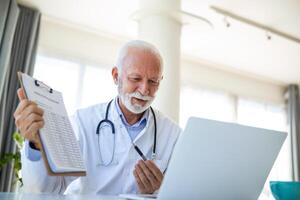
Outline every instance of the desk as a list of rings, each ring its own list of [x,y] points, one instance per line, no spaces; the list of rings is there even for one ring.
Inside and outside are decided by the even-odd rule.
[[[47,194],[31,194],[25,193],[19,192],[21,193],[0,193],[0,200],[125,200],[117,196],[113,196],[95,195],[67,195]]]

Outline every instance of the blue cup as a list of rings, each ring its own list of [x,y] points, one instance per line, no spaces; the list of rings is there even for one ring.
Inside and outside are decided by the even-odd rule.
[[[270,181],[270,185],[271,191],[273,195],[276,200],[300,200],[300,182],[286,181]]]

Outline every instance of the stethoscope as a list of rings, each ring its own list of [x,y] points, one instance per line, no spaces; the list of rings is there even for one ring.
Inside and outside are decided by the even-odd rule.
[[[113,100],[111,100],[108,104],[106,108],[106,110],[105,119],[101,120],[98,124],[96,131],[96,133],[98,137],[98,147],[100,159],[100,161],[99,165],[104,166],[108,166],[112,164],[113,162],[114,157],[115,153],[115,129],[114,123],[110,120],[108,118],[109,111],[111,104]],[[101,137],[100,130],[101,125],[105,124],[105,123],[109,125],[111,129],[113,136],[113,152],[110,160],[106,163],[103,160],[101,151],[100,142]],[[151,112],[153,116],[154,122],[154,139],[153,143],[151,159],[153,160],[156,159],[156,148],[157,126],[156,117],[153,109],[150,107]],[[132,142],[132,144],[134,148],[137,152],[143,159],[143,160],[147,160],[147,159],[137,145]]]

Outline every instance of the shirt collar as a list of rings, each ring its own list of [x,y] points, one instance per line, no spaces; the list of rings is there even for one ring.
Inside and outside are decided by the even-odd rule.
[[[132,125],[129,124],[126,119],[122,111],[121,110],[121,109],[118,102],[119,101],[119,97],[116,97],[115,102],[115,106],[118,114],[121,119],[122,123],[127,127],[138,127],[142,124],[146,123],[148,119],[148,117],[149,109],[146,110],[143,115],[141,119],[134,124]]]

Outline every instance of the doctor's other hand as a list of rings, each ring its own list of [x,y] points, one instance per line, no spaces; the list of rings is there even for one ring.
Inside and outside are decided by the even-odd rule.
[[[40,144],[38,138],[38,130],[42,128],[44,125],[43,115],[44,111],[40,108],[38,106],[35,102],[27,100],[25,96],[24,90],[20,87],[17,92],[18,96],[18,97],[20,101],[14,113],[15,123],[21,134],[24,138],[28,140],[33,144],[36,149],[40,149]]]
[[[145,161],[141,160],[135,165],[135,169],[133,172],[135,178],[139,189],[140,193],[145,194],[152,194],[157,190],[160,188],[163,178],[163,174],[160,170],[152,160],[149,160]]]

